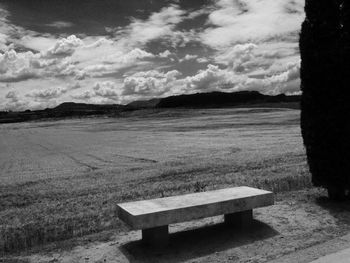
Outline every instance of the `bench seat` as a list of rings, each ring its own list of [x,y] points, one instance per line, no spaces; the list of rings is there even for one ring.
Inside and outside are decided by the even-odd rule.
[[[273,205],[274,201],[274,196],[272,192],[244,186],[211,191],[196,193],[170,197],[124,203],[117,205],[117,209],[118,217],[130,226],[130,228],[135,230],[139,229],[143,229],[143,239],[150,241],[154,237],[164,243],[168,232],[168,225],[202,218],[220,215],[225,215],[225,221],[233,222],[248,221],[252,216],[252,209],[266,206]]]

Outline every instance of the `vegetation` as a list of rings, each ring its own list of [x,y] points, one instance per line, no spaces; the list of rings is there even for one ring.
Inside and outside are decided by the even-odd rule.
[[[92,118],[88,120],[66,120],[47,122],[20,123],[0,126],[0,171],[0,254],[29,248],[36,245],[70,238],[111,229],[117,233],[128,230],[117,219],[114,206],[119,202],[168,196],[186,193],[204,191],[242,185],[247,185],[272,190],[277,193],[311,187],[311,181],[307,170],[306,161],[299,130],[299,110],[256,108],[245,109],[220,109],[192,110],[182,109],[145,112],[141,116],[139,111],[127,118]]]
[[[349,30],[347,10],[349,3],[333,0],[307,0],[305,6],[306,18],[303,24],[300,39],[300,49],[302,61],[301,66],[301,88],[303,92],[301,103],[301,127],[309,165],[314,185],[328,188],[330,197],[336,199],[342,199],[349,184],[349,159],[350,155],[348,139],[349,133],[349,119],[347,115],[349,111],[348,101],[349,69],[345,64],[350,63],[348,52],[349,39],[347,31]]]

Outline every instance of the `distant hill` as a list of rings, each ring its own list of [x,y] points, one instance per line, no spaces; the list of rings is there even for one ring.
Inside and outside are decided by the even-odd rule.
[[[162,99],[157,98],[153,98],[155,99],[147,100],[135,101],[128,104],[126,106],[131,109],[142,109],[151,108],[155,108],[161,100]]]
[[[251,107],[280,107],[299,108],[300,96],[292,96],[280,95],[274,96],[264,95],[255,91],[241,91],[243,92],[228,93],[220,92],[200,93],[188,95],[171,96],[164,98],[155,98],[150,100],[136,101],[130,103],[126,105],[110,104],[91,104],[68,102],[63,103],[54,108],[50,109],[32,111],[28,110],[21,112],[0,112],[0,123],[20,122],[48,118],[61,118],[78,117],[100,115],[115,116],[124,111],[131,111],[143,109],[182,108],[193,108],[238,107],[248,106]]]
[[[84,112],[95,111],[109,111],[118,110],[124,107],[123,105],[113,104],[91,104],[79,103],[69,102],[65,102],[50,110],[63,112],[66,111],[78,112],[82,111]]]
[[[189,108],[228,107],[243,105],[270,103],[298,102],[300,101],[300,96],[287,96],[283,94],[275,96],[264,95],[258,92],[254,91],[244,91],[240,92],[228,93],[220,92],[200,93],[188,95],[173,96],[161,99],[159,103],[155,106],[158,108],[176,108],[180,107]]]

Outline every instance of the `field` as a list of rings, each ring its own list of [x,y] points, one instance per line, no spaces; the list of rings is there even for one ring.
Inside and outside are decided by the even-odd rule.
[[[242,108],[240,109],[172,110],[152,110],[133,112],[114,118],[87,118],[0,125],[0,254],[21,250],[40,244],[77,237],[110,229],[120,232],[126,231],[125,226],[115,218],[115,204],[122,201],[174,195],[181,193],[204,191],[238,185],[249,185],[272,190],[277,193],[310,187],[310,180],[306,165],[306,160],[299,127],[299,110],[278,108]]]

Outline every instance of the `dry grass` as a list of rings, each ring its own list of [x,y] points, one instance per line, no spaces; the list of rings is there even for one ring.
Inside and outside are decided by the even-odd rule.
[[[84,235],[112,228],[122,232],[126,228],[116,219],[115,206],[118,202],[209,190],[239,185],[248,185],[280,192],[305,188],[311,185],[299,132],[299,114],[298,110],[272,109],[212,109],[214,110],[176,111],[148,112],[117,119],[91,119],[4,125],[0,126],[0,147],[5,150],[0,152],[1,181],[0,186],[0,253],[22,250],[40,244]]]

